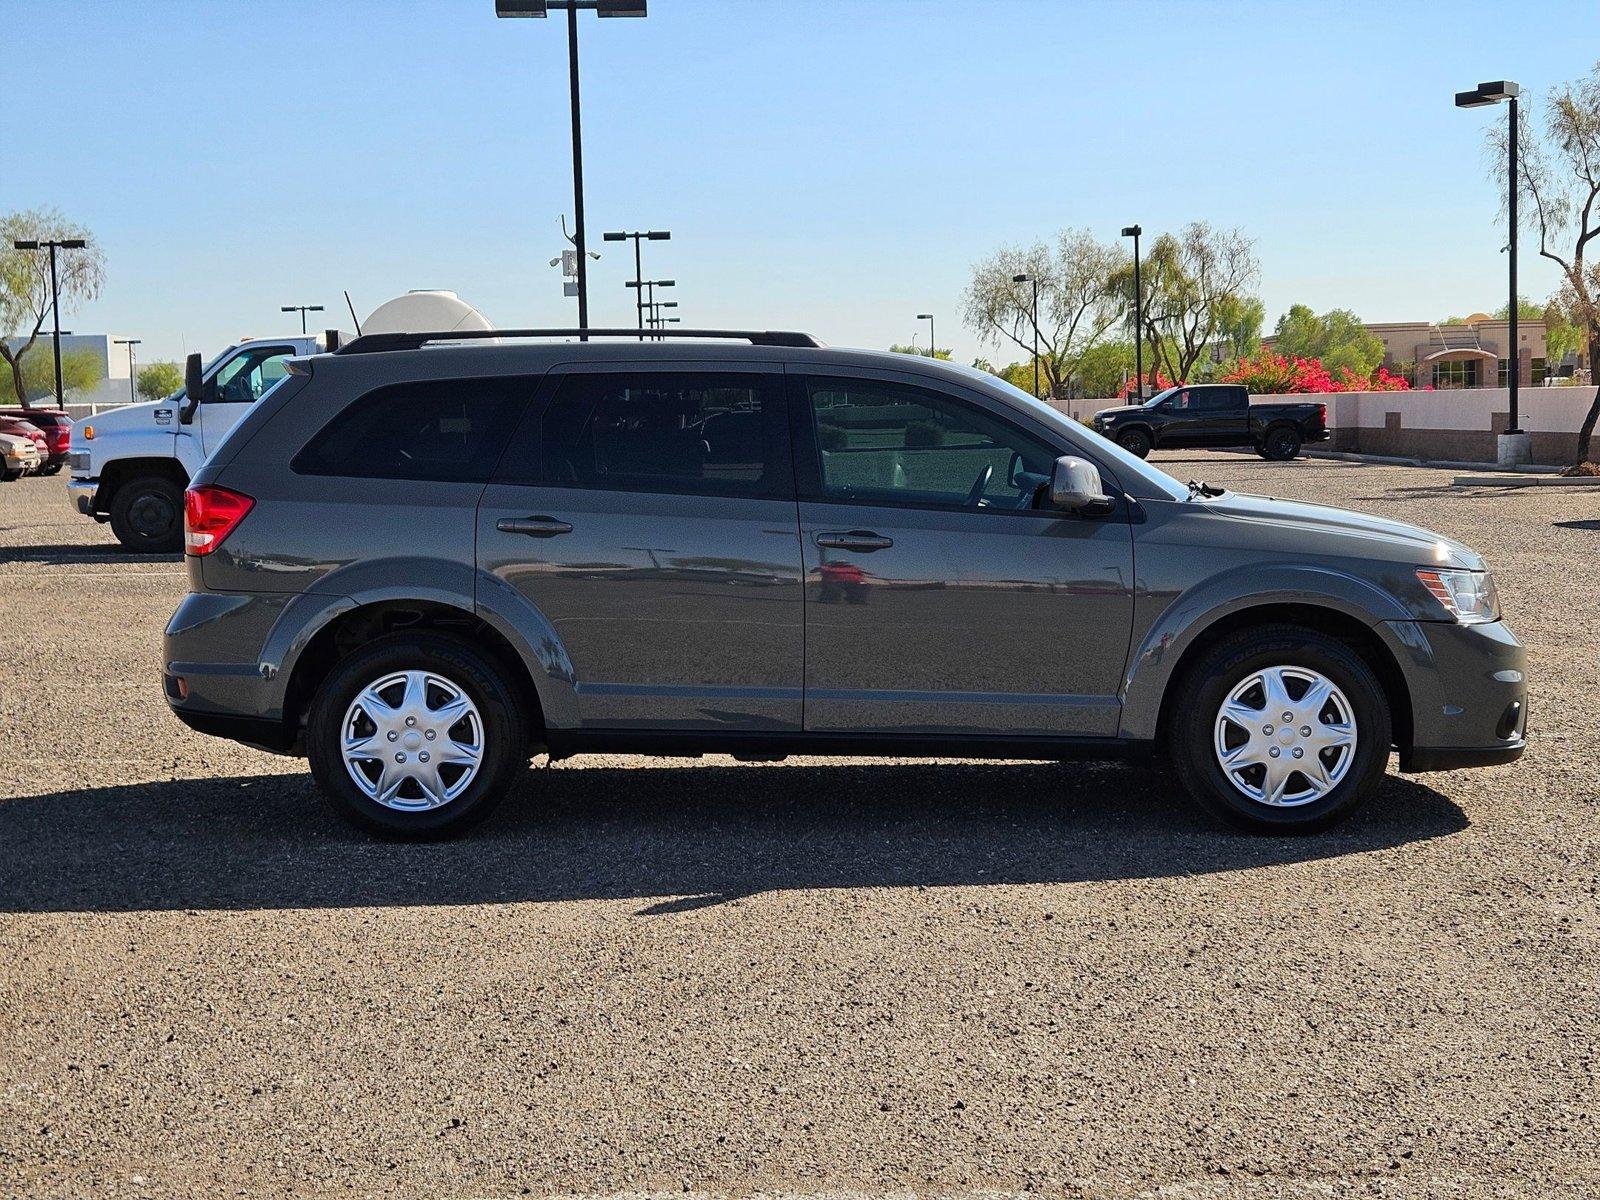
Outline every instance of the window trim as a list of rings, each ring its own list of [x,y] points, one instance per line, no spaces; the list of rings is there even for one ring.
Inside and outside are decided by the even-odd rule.
[[[766,364],[666,360],[635,363],[619,360],[611,362],[562,363],[551,367],[504,448],[490,483],[504,486],[636,495],[688,496],[735,501],[768,501],[793,502],[796,498],[793,448],[783,371]],[[763,404],[764,439],[776,433],[779,445],[773,447],[771,491],[711,491],[702,486],[612,481],[591,483],[514,477],[507,472],[514,451],[522,452],[543,467],[543,421],[567,380],[597,376],[644,376],[723,377],[754,381]],[[765,412],[770,403],[773,413]]]
[[[911,378],[887,373],[857,371],[846,368],[831,370],[799,370],[788,373],[788,390],[791,442],[793,449],[797,498],[804,503],[861,508],[880,508],[1055,520],[1077,518],[1078,514],[1052,508],[975,507],[960,503],[931,503],[927,501],[872,497],[845,498],[828,495],[823,488],[821,460],[810,402],[810,385],[814,380],[852,381],[925,391],[939,398],[980,410],[1002,424],[1054,449],[1056,457],[1071,454],[1089,459],[1114,486],[1116,480],[1096,459],[1075,447],[1063,449],[1061,441],[1046,428],[1017,420],[1017,415],[998,403],[988,403],[968,392],[936,386],[924,377]],[[1119,488],[1112,486],[1117,506],[1111,517],[1125,517]]]

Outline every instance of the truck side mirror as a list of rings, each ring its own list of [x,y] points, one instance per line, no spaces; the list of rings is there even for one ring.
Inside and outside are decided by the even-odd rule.
[[[180,410],[179,417],[181,424],[187,425],[193,422],[195,412],[203,397],[202,359],[200,353],[191,353],[186,357],[185,372],[185,402]]]
[[[1103,515],[1113,510],[1112,499],[1104,494],[1100,475],[1094,465],[1076,456],[1063,456],[1055,460],[1050,486],[1051,503],[1058,508],[1087,515]]]

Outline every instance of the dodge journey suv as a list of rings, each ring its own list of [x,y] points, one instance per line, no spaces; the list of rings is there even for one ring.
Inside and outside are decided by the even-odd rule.
[[[342,814],[381,836],[424,838],[458,832],[485,816],[537,753],[725,754],[762,762],[793,753],[1054,759],[1162,755],[1193,798],[1235,823],[1276,833],[1318,830],[1348,813],[1383,777],[1391,748],[1412,773],[1513,761],[1524,751],[1525,652],[1501,620],[1492,576],[1472,549],[1406,523],[1181,483],[995,377],[925,358],[823,348],[806,334],[698,332],[652,341],[570,340],[571,331],[501,331],[491,336],[381,334],[299,360],[215,449],[185,496],[189,592],[166,627],[164,689],[172,709],[193,729],[308,758],[319,787]]]

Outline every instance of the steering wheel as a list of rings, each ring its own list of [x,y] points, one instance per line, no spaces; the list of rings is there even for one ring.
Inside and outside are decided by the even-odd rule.
[[[992,477],[994,469],[993,464],[989,463],[982,468],[967,496],[966,505],[970,507],[978,507],[983,505],[983,495]]]

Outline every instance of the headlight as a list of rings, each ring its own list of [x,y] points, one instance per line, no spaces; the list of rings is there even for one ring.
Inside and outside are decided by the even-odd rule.
[[[1419,581],[1456,621],[1465,624],[1492,622],[1498,618],[1498,595],[1492,574],[1485,572],[1423,568],[1416,571]]]

